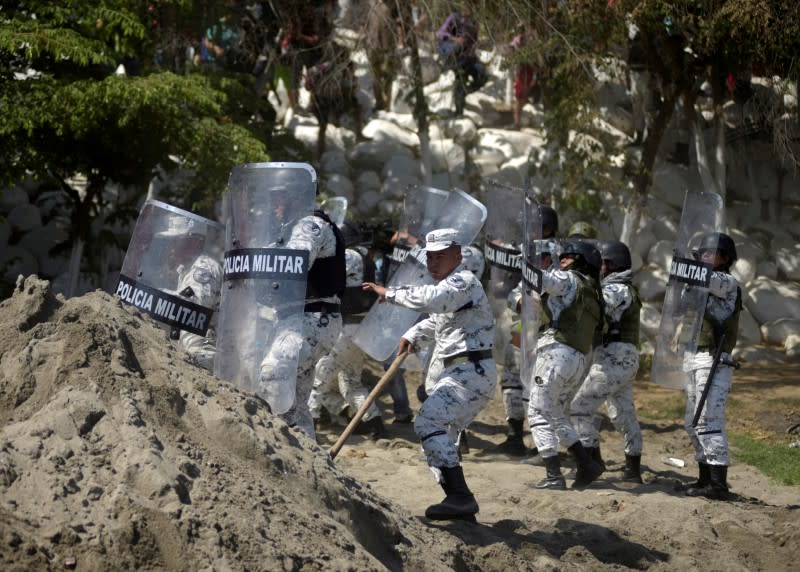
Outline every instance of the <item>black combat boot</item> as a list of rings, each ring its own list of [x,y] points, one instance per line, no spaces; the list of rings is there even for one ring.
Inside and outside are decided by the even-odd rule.
[[[387,434],[382,419],[379,415],[367,421],[362,421],[360,425],[363,425],[363,434],[368,435],[370,439],[375,440],[386,438]]]
[[[625,482],[629,482],[643,484],[640,467],[641,455],[631,455],[625,454],[625,465],[622,480]]]
[[[527,454],[527,448],[524,443],[523,423],[524,419],[508,419],[508,431],[506,440],[498,446],[498,451],[513,456],[523,456]]]
[[[425,516],[433,520],[467,520],[475,523],[475,515],[480,511],[474,496],[466,484],[461,465],[452,468],[444,467],[439,468],[445,481],[441,483],[446,495],[442,502],[430,506],[426,509]]]
[[[546,470],[546,475],[544,479],[538,482],[534,487],[538,489],[545,489],[566,490],[566,485],[565,480],[561,472],[559,455],[557,454],[551,457],[542,457]]]
[[[587,452],[592,460],[599,464],[605,472],[606,467],[605,463],[601,456],[600,445],[592,447],[583,447]]]
[[[603,467],[589,456],[589,454],[579,441],[570,446],[568,449],[575,459],[577,464],[577,469],[575,479],[572,486],[573,489],[583,489],[598,478],[604,471]]]
[[[727,466],[711,465],[707,465],[709,468],[709,481],[704,487],[693,487],[686,490],[686,495],[694,497],[701,496],[713,500],[729,500],[731,497],[727,481]]]
[[[698,462],[699,472],[698,480],[683,487],[682,486],[683,490],[687,492],[692,489],[703,489],[709,484],[711,476],[710,473],[710,466],[706,463],[702,462]]]

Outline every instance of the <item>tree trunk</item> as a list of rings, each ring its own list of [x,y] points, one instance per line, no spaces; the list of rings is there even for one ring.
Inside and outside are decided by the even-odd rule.
[[[397,6],[402,22],[404,37],[410,50],[412,79],[414,90],[414,115],[417,125],[420,144],[420,174],[424,185],[430,185],[432,180],[431,156],[428,117],[429,111],[423,90],[424,84],[418,48],[418,39],[411,12],[411,3],[407,0],[397,0]]]
[[[674,91],[666,94],[662,103],[643,142],[642,155],[638,168],[633,178],[634,187],[633,192],[625,212],[620,240],[626,244],[630,245],[639,226],[641,217],[652,182],[654,164],[661,141],[674,112],[676,97]]]
[[[69,266],[69,280],[67,292],[67,297],[70,298],[76,295],[78,282],[79,279],[84,243],[81,238],[75,238],[73,242]]]

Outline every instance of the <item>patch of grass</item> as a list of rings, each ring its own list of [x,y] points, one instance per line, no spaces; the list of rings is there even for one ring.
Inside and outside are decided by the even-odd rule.
[[[655,420],[664,420],[683,419],[685,410],[685,398],[683,392],[669,396],[640,402],[637,406],[637,415],[643,418]]]
[[[754,466],[779,483],[787,485],[800,485],[800,448],[790,448],[785,444],[773,444],[741,432],[731,432],[730,436],[733,457],[737,460]]]

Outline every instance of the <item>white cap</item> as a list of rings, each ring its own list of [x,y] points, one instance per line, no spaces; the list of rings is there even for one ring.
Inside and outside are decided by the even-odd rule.
[[[426,252],[432,252],[441,251],[455,245],[459,245],[459,232],[453,228],[443,228],[431,231],[425,236],[426,244],[425,248]]]

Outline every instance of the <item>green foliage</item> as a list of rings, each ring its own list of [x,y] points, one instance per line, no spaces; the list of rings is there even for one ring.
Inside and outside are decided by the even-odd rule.
[[[267,101],[254,95],[251,76],[209,71],[179,75],[159,68],[153,59],[159,35],[147,10],[149,3],[132,0],[46,0],[4,3],[0,16],[0,168],[0,185],[7,186],[29,176],[66,193],[70,201],[70,240],[83,239],[90,260],[96,245],[114,237],[94,235],[92,220],[102,215],[109,221],[121,221],[136,214],[135,206],[155,174],[181,169],[191,175],[170,197],[175,204],[207,211],[224,189],[230,169],[239,163],[268,160],[266,144],[271,132],[270,111]],[[159,9],[171,11],[173,22],[183,21],[207,9],[206,2],[175,0],[158,2]],[[125,202],[112,205],[106,193],[109,182],[139,191]],[[85,192],[77,193],[68,182],[79,172],[88,178]],[[131,76],[113,74],[115,67],[125,60],[141,72]]]
[[[732,432],[730,436],[732,447],[732,451],[734,459],[754,466],[779,483],[786,485],[800,485],[800,448],[791,448],[785,443],[772,443],[757,439],[746,433]]]

